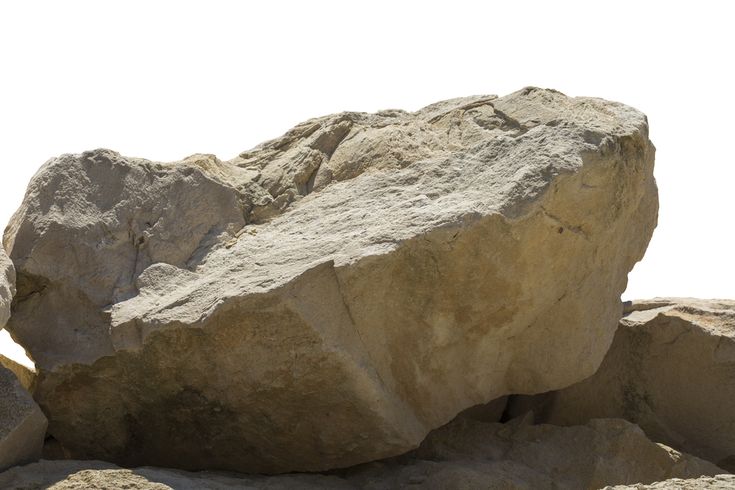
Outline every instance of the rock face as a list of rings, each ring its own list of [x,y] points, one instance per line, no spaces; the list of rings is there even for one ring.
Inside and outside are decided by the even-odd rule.
[[[634,425],[621,420],[603,419],[578,427],[560,427],[548,425],[529,426],[515,421],[509,424],[483,423],[464,419],[456,421],[432,433],[419,449],[402,457],[369,464],[330,474],[293,474],[268,477],[210,473],[192,473],[156,468],[123,469],[107,463],[91,461],[46,461],[10,470],[0,475],[0,487],[9,490],[43,488],[62,489],[83,488],[87,489],[130,488],[145,490],[178,489],[233,489],[256,488],[281,489],[332,489],[391,490],[400,488],[497,490],[512,489],[594,489],[610,484],[620,484],[713,475],[724,472],[712,464],[652,442]]]
[[[47,425],[47,420],[36,403],[10,370],[0,366],[0,470],[4,470],[14,465],[27,463],[40,459]]]
[[[595,417],[623,417],[641,426],[652,439],[707,459],[730,471],[735,471],[735,301],[674,298],[634,302],[621,322],[612,346],[598,372],[590,378],[563,390],[548,395],[542,404],[540,420],[560,424],[578,424]]]
[[[13,264],[7,255],[3,247],[0,245],[0,331],[4,327],[10,317],[12,299],[15,292],[15,270]]]
[[[14,465],[34,461],[40,459],[47,423],[46,418],[31,396],[20,383],[13,372],[3,366],[11,361],[0,354],[0,403],[0,472]],[[11,304],[15,290],[15,274],[13,265],[5,253],[4,249],[0,246],[0,331],[10,316]]]
[[[594,373],[612,340],[628,271],[643,255],[657,218],[657,193],[652,173],[654,153],[644,115],[622,104],[528,88],[505,97],[479,96],[440,102],[416,112],[345,113],[307,121],[280,137],[226,162],[201,154],[168,165],[125,157],[104,149],[50,160],[35,176],[3,239],[18,272],[18,299],[8,328],[29,351],[39,370],[34,396],[50,416],[49,432],[75,457],[104,459],[127,465],[151,464],[189,469],[215,468],[254,472],[314,471],[346,466],[398,454],[417,446],[430,430],[447,422],[463,409],[511,393],[536,393],[566,386]]]

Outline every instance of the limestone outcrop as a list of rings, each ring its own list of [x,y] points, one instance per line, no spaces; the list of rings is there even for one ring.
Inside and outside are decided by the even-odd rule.
[[[97,461],[45,461],[0,473],[0,487],[9,490],[50,488],[55,490],[83,488],[87,489],[132,488],[143,490],[189,490],[263,488],[273,489],[384,490],[411,488],[444,490],[569,489],[593,489],[611,485],[716,475],[724,472],[712,464],[648,440],[639,428],[623,420],[601,419],[579,427],[561,427],[549,425],[527,425],[520,419],[507,424],[489,423],[460,419],[431,433],[422,446],[408,455],[327,474],[293,474],[273,476],[240,475],[211,472],[194,473],[150,467],[126,469]]]
[[[546,395],[536,402],[539,421],[558,424],[577,424],[596,417],[622,417],[641,426],[652,439],[709,460],[730,471],[735,471],[735,301],[680,298],[661,298],[632,303],[621,322],[610,350],[596,375],[566,389]]]
[[[145,464],[190,469],[221,469],[252,472],[322,471],[392,456],[416,447],[430,430],[449,422],[460,410],[512,393],[537,393],[565,387],[594,373],[611,342],[622,307],[619,298],[633,264],[642,257],[657,219],[657,192],[652,173],[654,153],[645,116],[628,106],[591,98],[569,98],[556,91],[528,88],[505,97],[479,96],[440,102],[413,113],[395,110],[373,114],[345,113],[306,121],[280,137],[224,162],[210,155],[196,155],[175,163],[157,163],[100,150],[51,159],[35,176],[3,239],[18,274],[18,294],[8,328],[37,364],[34,396],[49,417],[49,431],[74,458],[96,458],[130,466]]]

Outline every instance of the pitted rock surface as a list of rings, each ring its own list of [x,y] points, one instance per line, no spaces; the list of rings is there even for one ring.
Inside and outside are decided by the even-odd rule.
[[[193,469],[212,468],[259,472],[314,471],[351,465],[403,453],[417,446],[429,432],[467,408],[511,393],[538,393],[570,385],[594,373],[612,340],[629,271],[643,255],[657,218],[657,192],[652,173],[654,153],[645,116],[628,106],[593,98],[570,98],[556,91],[528,88],[505,97],[479,96],[440,102],[413,113],[395,110],[373,114],[345,113],[307,121],[280,137],[224,162],[210,155],[196,155],[175,163],[157,163],[100,150],[52,159],[37,174],[3,239],[18,272],[18,298],[8,327],[38,365],[35,397],[50,416],[49,432],[75,457]]]

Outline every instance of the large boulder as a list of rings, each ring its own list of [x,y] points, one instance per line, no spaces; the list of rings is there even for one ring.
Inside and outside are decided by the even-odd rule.
[[[517,421],[507,424],[485,423],[462,418],[432,433],[418,450],[404,456],[368,464],[329,474],[297,474],[267,476],[220,474],[213,472],[194,473],[151,467],[127,469],[97,461],[45,461],[0,473],[0,487],[9,490],[50,487],[56,490],[85,488],[90,489],[133,488],[143,490],[186,489],[209,490],[264,488],[272,489],[383,490],[414,488],[442,490],[593,489],[616,484],[648,483],[673,478],[692,478],[723,473],[721,469],[712,464],[648,440],[639,428],[623,420],[603,419],[578,427],[561,427],[549,425],[530,426]]]
[[[14,465],[27,463],[40,459],[46,431],[47,423],[46,418],[29,393],[23,388],[13,372],[0,365],[0,472]]]
[[[440,102],[416,112],[345,113],[306,121],[282,136],[226,162],[205,154],[166,164],[125,157],[105,149],[51,159],[35,176],[3,239],[18,272],[18,298],[8,327],[35,360],[39,372],[34,396],[50,416],[49,432],[75,457],[103,459],[126,465],[152,464],[190,469],[216,468],[255,472],[313,471],[345,466],[401,453],[417,446],[430,430],[447,422],[461,410],[512,393],[536,393],[566,386],[594,373],[612,340],[629,271],[642,256],[657,220],[657,195],[652,173],[654,153],[645,116],[625,105],[589,98],[569,98],[556,91],[528,88],[505,97],[479,96]]]
[[[536,402],[538,420],[552,423],[574,425],[598,417],[623,417],[641,426],[652,439],[707,459],[730,471],[735,471],[735,301],[679,298],[633,302],[621,322],[610,350],[596,375],[566,389],[549,394]],[[517,407],[520,401],[514,400],[513,405]]]

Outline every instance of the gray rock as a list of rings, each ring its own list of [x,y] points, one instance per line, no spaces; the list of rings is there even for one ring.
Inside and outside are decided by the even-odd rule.
[[[31,396],[21,385],[14,374],[9,370],[0,365],[0,472],[14,465],[28,463],[40,459],[47,426],[47,420]]]
[[[730,471],[735,471],[735,301],[682,298],[661,298],[653,300],[633,302],[621,322],[610,351],[595,375],[566,389],[549,394],[536,403],[539,421],[557,424],[575,425],[597,417],[623,417],[641,426],[652,439],[709,460]],[[518,400],[514,400],[515,413],[522,411],[517,409]]]
[[[48,161],[33,180],[3,239],[18,272],[19,299],[8,327],[34,358],[39,372],[34,395],[51,418],[49,430],[72,455],[134,465],[151,464],[189,469],[214,468],[256,472],[314,471],[346,466],[403,453],[464,409],[512,393],[537,393],[566,386],[593,374],[612,340],[628,271],[643,255],[657,218],[657,192],[652,174],[654,153],[644,115],[624,105],[591,98],[569,98],[555,91],[528,88],[505,97],[479,96],[440,102],[416,112],[345,113],[307,121],[280,137],[226,162],[203,154],[170,164],[127,158],[105,149]]]
[[[210,472],[193,473],[152,467],[126,469],[98,461],[47,461],[12,469],[0,475],[0,487],[9,490],[45,489],[51,483],[53,490],[129,488],[144,490],[174,489],[179,490],[269,489],[386,490],[410,488],[437,490],[471,489],[475,490],[524,489],[530,490],[559,489],[591,489],[614,484],[648,483],[673,478],[692,478],[724,472],[712,464],[649,441],[638,427],[622,420],[600,419],[579,427],[562,427],[547,425],[529,426],[518,420],[508,424],[486,423],[462,419],[433,432],[418,450],[402,457],[372,463],[329,474],[293,474],[274,476],[241,475]]]
[[[0,331],[4,327],[10,317],[12,299],[15,293],[15,270],[13,264],[6,254],[4,248],[0,245]]]
[[[0,353],[0,472],[14,465],[34,461],[40,458],[47,422],[45,417],[31,396],[20,383],[13,372],[3,366],[14,362]],[[0,245],[0,331],[10,316],[12,299],[15,292],[15,271],[12,263],[5,253],[4,249]],[[23,367],[19,365],[17,370],[21,371]]]

